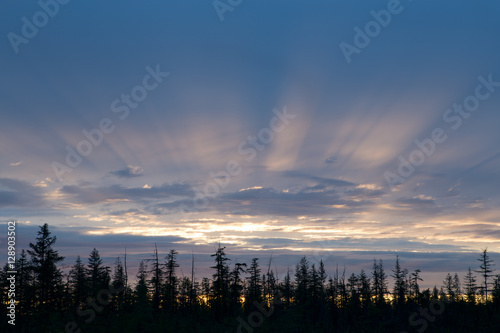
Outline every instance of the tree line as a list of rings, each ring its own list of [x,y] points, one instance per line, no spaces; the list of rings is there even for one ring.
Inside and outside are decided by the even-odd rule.
[[[212,276],[196,280],[194,276],[194,259],[191,277],[178,275],[177,251],[172,249],[163,257],[155,246],[151,258],[140,262],[135,284],[129,283],[126,256],[117,258],[112,268],[104,264],[97,249],[93,249],[85,261],[79,255],[66,275],[60,266],[64,259],[54,247],[57,239],[45,223],[40,229],[34,243],[30,243],[28,251],[22,250],[16,262],[16,332],[273,332],[467,332],[491,332],[500,330],[500,275],[495,275],[494,263],[485,249],[481,252],[476,269],[469,267],[465,276],[461,279],[458,274],[447,274],[441,286],[422,290],[419,284],[422,280],[420,268],[410,272],[402,266],[397,256],[394,267],[387,275],[382,260],[374,259],[371,271],[347,276],[344,269],[329,276],[322,261],[317,265],[304,257],[280,279],[270,260],[263,265],[256,257],[249,263],[231,262],[220,243],[213,255]],[[9,284],[7,277],[9,269],[7,263],[0,272],[0,301],[7,305]],[[7,318],[6,306],[2,306],[2,318]],[[3,320],[0,328],[8,328],[7,320]],[[393,287],[389,289],[389,280],[393,281]]]

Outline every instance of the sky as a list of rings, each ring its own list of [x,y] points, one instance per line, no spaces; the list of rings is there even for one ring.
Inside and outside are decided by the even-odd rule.
[[[5,227],[0,242],[6,242],[7,220],[17,220],[17,249],[26,248],[35,238],[39,226],[47,222],[58,239],[56,247],[66,258],[64,265],[72,265],[77,255],[86,257],[95,246],[109,265],[126,250],[133,276],[140,259],[151,258],[155,242],[161,254],[175,248],[180,254],[182,274],[190,271],[190,259],[194,253],[198,277],[209,275],[210,256],[220,241],[233,262],[259,257],[263,266],[271,259],[280,277],[305,254],[316,265],[323,259],[331,275],[337,266],[350,272],[370,271],[373,259],[383,259],[388,272],[399,255],[403,267],[422,270],[423,286],[439,285],[449,271],[463,276],[468,267],[477,268],[480,249],[487,248],[493,260],[500,263],[500,77],[499,2],[409,0],[371,1],[282,0],[158,1],[8,1],[0,3],[0,62],[0,221]]]

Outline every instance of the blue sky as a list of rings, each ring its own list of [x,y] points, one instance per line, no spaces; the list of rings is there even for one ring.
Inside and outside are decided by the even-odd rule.
[[[148,257],[156,241],[165,252],[176,247],[186,261],[193,251],[200,261],[206,261],[219,240],[235,257],[248,259],[256,255],[266,260],[272,255],[283,272],[303,255],[326,260],[331,273],[336,263],[349,265],[348,270],[370,269],[373,257],[386,259],[386,267],[392,267],[396,252],[409,267],[421,268],[428,284],[439,283],[448,272],[464,272],[482,248],[488,248],[494,260],[500,261],[499,148],[500,131],[499,4],[494,1],[403,1],[244,1],[219,15],[212,1],[109,1],[101,3],[71,1],[47,7],[53,16],[41,14],[41,3],[8,1],[0,4],[1,59],[0,94],[0,220],[18,219],[20,247],[35,239],[36,226],[49,222],[70,265],[78,253],[85,257],[95,245],[110,262],[126,248],[133,258]],[[342,42],[356,47],[356,27],[371,36],[368,44],[346,58],[340,46]],[[366,32],[367,25],[389,9],[393,10],[390,21],[376,31]],[[68,150],[78,153],[77,148],[89,153],[72,167],[66,161]],[[35,19],[39,26],[29,39],[24,34]],[[94,133],[94,145],[82,132]],[[53,166],[65,166],[58,175]]]

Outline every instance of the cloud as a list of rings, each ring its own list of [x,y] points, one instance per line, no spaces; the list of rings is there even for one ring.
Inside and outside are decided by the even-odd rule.
[[[108,212],[107,214],[111,216],[120,216],[139,215],[144,213],[138,209],[130,208],[132,209],[124,210],[119,210]]]
[[[285,172],[286,176],[305,179],[309,185],[295,186],[281,190],[272,187],[252,186],[229,192],[223,193],[214,198],[205,197],[197,198],[195,202],[190,198],[158,204],[149,208],[150,212],[154,214],[164,214],[176,212],[181,207],[187,212],[201,212],[214,211],[227,214],[257,216],[258,215],[295,216],[305,215],[318,216],[338,212],[344,213],[358,211],[364,206],[370,206],[374,204],[374,200],[386,194],[381,188],[371,184],[358,185],[348,181],[307,175],[299,172]]]
[[[10,163],[10,166],[18,166],[24,162],[22,161],[21,161],[14,163]]]
[[[0,178],[0,207],[24,207],[28,208],[41,206],[44,202],[43,197],[43,193],[40,187],[34,186],[26,182],[8,178]]]
[[[319,184],[318,185],[305,187],[301,189],[293,191],[287,190],[279,191],[273,188],[252,188],[224,194],[214,200],[213,205],[215,209],[225,213],[241,215],[267,215],[290,216],[310,215],[314,216],[327,214],[339,211],[340,206],[343,212],[356,210],[362,206],[371,205],[372,201],[355,198],[351,198],[340,191],[329,185]]]
[[[338,158],[335,156],[331,156],[327,158],[326,158],[324,162],[324,163],[329,164],[333,164],[338,161]]]
[[[420,207],[424,206],[426,207],[435,205],[435,201],[431,198],[430,197],[418,196],[414,196],[416,197],[409,198],[405,197],[397,199],[396,203],[401,206],[412,207]]]
[[[130,201],[139,201],[147,199],[163,199],[167,198],[192,196],[194,193],[190,185],[183,183],[173,183],[171,184],[164,184],[160,186],[140,187],[124,187],[120,185],[114,185],[103,187],[90,187],[83,185],[78,186],[76,185],[63,186],[60,190],[63,194],[69,195],[72,200],[79,203],[92,204],[103,202],[107,202],[115,200]]]
[[[332,185],[341,187],[346,186],[356,186],[356,184],[351,182],[339,179],[327,178],[309,175],[305,173],[298,171],[286,171],[288,172],[284,172],[284,175],[288,177],[304,179],[306,180],[313,181],[323,184]]]
[[[143,176],[143,171],[142,167],[129,165],[127,168],[110,172],[110,174],[114,175],[120,178],[131,178]]]

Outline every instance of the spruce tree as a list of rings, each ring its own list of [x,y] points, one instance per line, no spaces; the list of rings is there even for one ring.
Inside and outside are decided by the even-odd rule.
[[[246,272],[246,263],[236,263],[233,268],[230,274],[230,300],[231,308],[238,309],[242,306],[240,301],[244,287],[242,277],[241,279],[241,274]]]
[[[372,287],[373,293],[376,298],[376,303],[379,304],[385,303],[385,295],[387,292],[387,276],[385,273],[383,266],[383,261],[381,260],[378,262],[374,259],[372,275],[372,280],[373,282]]]
[[[117,312],[121,312],[125,305],[125,291],[126,287],[125,282],[126,279],[123,265],[120,257],[117,257],[115,261],[114,267],[113,278],[111,284],[113,288],[113,293],[112,295],[114,307]]]
[[[310,272],[309,263],[304,255],[296,266],[295,277],[295,284],[296,288],[295,293],[295,299],[298,304],[304,306],[306,305],[308,298],[308,287],[310,283],[310,279],[309,270]]]
[[[109,289],[110,283],[110,267],[104,265],[99,253],[97,249],[94,247],[89,256],[86,270],[87,280],[88,280],[90,297],[96,298],[99,292],[100,291]]]
[[[260,302],[262,298],[262,278],[260,274],[261,272],[258,261],[258,258],[253,258],[249,268],[248,267],[248,271],[249,276],[247,277],[248,285],[247,291],[246,298],[247,307],[250,307],[254,301]]]
[[[54,250],[53,246],[57,240],[56,236],[51,236],[49,229],[48,224],[43,224],[38,232],[38,236],[35,244],[31,243],[29,245],[31,249],[27,251],[31,258],[31,265],[34,275],[34,284],[36,301],[36,305],[41,315],[47,312],[61,307],[60,300],[62,299],[63,287],[62,272],[57,266],[58,263],[64,260],[64,257],[59,255],[58,251]]]
[[[164,289],[165,308],[171,311],[176,308],[176,301],[178,293],[178,286],[179,282],[176,274],[176,270],[179,266],[177,262],[177,254],[179,253],[172,249],[166,257],[165,270],[165,291]]]
[[[358,277],[358,281],[359,287],[358,287],[360,295],[362,299],[362,303],[364,307],[368,306],[371,302],[371,295],[372,297],[371,290],[370,280],[367,276],[364,270],[362,269]]]
[[[215,265],[210,268],[215,269],[215,273],[213,275],[212,290],[213,300],[212,300],[216,318],[220,320],[227,312],[227,310],[229,299],[229,267],[227,263],[228,259],[224,251],[225,247],[223,247],[219,244],[215,254],[212,254],[211,257],[214,257]]]
[[[81,260],[79,254],[75,263],[72,267],[69,273],[69,291],[74,305],[84,304],[87,300],[89,293],[89,287],[85,267]]]
[[[470,267],[469,267],[466,275],[464,279],[464,285],[466,298],[469,303],[475,304],[476,300],[476,292],[477,290],[476,277]]]
[[[154,258],[146,260],[152,262],[152,267],[149,273],[151,273],[151,278],[149,281],[152,291],[152,307],[155,314],[156,315],[160,307],[161,300],[162,296],[162,290],[164,275],[164,273],[162,269],[162,265],[159,260],[159,256],[157,246],[155,242],[155,247],[153,257]]]
[[[445,290],[446,298],[449,300],[454,301],[455,299],[455,292],[453,286],[453,279],[450,273],[447,273],[447,274],[444,280],[443,281],[443,287],[441,287]]]
[[[455,297],[455,300],[458,300],[460,297],[462,293],[461,287],[461,283],[459,277],[457,273],[455,273],[453,278],[452,285],[453,293]]]
[[[487,249],[483,249],[481,256],[477,259],[480,263],[479,270],[474,271],[480,274],[483,279],[483,283],[479,288],[482,295],[485,295],[485,299],[488,300],[488,290],[489,292],[488,286],[492,283],[488,280],[494,275],[490,274],[495,270],[492,268],[493,264],[493,260],[490,259],[488,254],[487,253]]]
[[[291,280],[290,271],[289,267],[282,283],[281,286],[281,293],[283,297],[285,307],[289,307],[291,304],[292,299],[293,295],[293,288]]]
[[[418,298],[420,294],[420,292],[419,281],[423,281],[423,280],[420,276],[421,269],[416,269],[412,274],[411,272],[410,284],[409,289],[410,287],[410,295],[412,295]]]
[[[148,275],[147,265],[144,261],[140,261],[139,268],[137,275],[137,283],[135,288],[135,292],[138,305],[143,307],[149,303],[149,292],[147,283]]]
[[[33,271],[30,263],[27,257],[26,251],[22,248],[21,254],[19,258],[16,262],[16,266],[18,281],[17,283],[18,287],[18,297],[17,299],[19,302],[18,308],[21,315],[29,316],[32,312],[33,303],[34,299],[35,291],[33,284],[34,279],[33,276]]]
[[[405,296],[408,290],[407,285],[406,278],[408,273],[406,269],[402,270],[399,261],[399,255],[396,259],[395,269],[391,271],[394,273],[391,276],[395,279],[394,286],[394,291],[393,296],[396,303],[400,305],[405,302]]]

